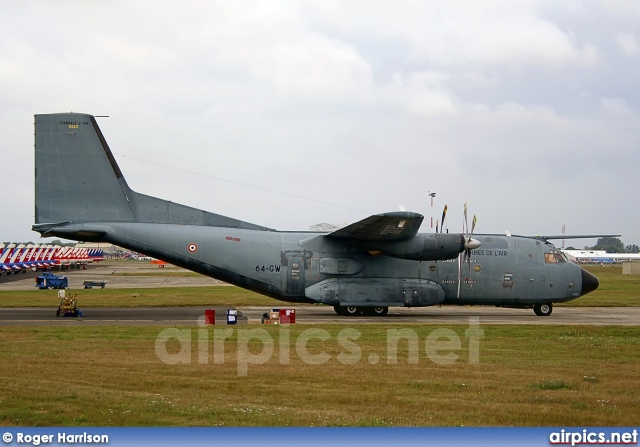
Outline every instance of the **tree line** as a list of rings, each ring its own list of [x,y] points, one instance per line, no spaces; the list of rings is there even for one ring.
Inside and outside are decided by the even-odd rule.
[[[609,253],[640,253],[640,247],[636,244],[625,245],[619,238],[609,237],[598,238],[596,245],[592,247],[585,247],[585,249],[592,250],[603,250]],[[574,249],[576,248],[570,247],[568,249]]]

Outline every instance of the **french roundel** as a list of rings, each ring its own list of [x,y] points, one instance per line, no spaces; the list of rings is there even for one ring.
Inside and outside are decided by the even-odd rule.
[[[190,243],[188,247],[188,251],[193,253],[197,251],[198,250],[198,246],[194,243]]]

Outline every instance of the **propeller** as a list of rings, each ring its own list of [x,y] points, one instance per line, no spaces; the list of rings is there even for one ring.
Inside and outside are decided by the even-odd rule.
[[[445,204],[442,215],[442,217],[440,231],[442,233],[444,229],[444,225],[447,212],[448,208],[449,207]]]
[[[461,259],[462,253],[460,255],[458,259],[459,263],[458,274],[458,299],[460,296],[460,289],[462,269],[462,264],[467,261],[468,267],[468,272],[469,281],[471,278],[471,251],[480,247],[481,243],[477,240],[472,238],[477,222],[477,217],[474,215],[472,222],[471,232],[469,231],[468,220],[468,214],[467,205],[465,202],[464,209],[463,235],[464,239],[464,259]]]

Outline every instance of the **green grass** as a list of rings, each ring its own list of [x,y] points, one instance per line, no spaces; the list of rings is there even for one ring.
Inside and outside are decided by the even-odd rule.
[[[549,381],[545,381],[538,383],[532,384],[532,387],[545,390],[549,390],[572,389],[571,385],[566,383],[562,380],[551,380]]]
[[[164,306],[222,306],[226,305],[241,306],[271,306],[282,305],[280,301],[233,286],[185,287],[112,289],[106,288],[67,290],[67,295],[77,293],[80,306],[85,307],[141,307]],[[18,291],[0,291],[0,307],[45,307],[56,306],[59,302],[56,290],[39,290]]]
[[[640,306],[640,276],[636,275],[622,275],[622,265],[605,266],[591,265],[581,266],[596,276],[600,282],[599,288],[593,292],[577,299],[561,305],[584,307],[596,306],[609,307],[613,307]]]
[[[195,272],[185,271],[168,271],[164,269],[160,269],[147,272],[115,272],[110,274],[109,276],[124,277],[186,277],[205,277],[205,276]]]
[[[636,426],[640,401],[640,328],[626,327],[483,325],[484,337],[479,340],[479,363],[470,363],[469,344],[463,325],[432,326],[418,325],[323,325],[320,329],[309,325],[277,326],[237,326],[224,344],[225,362],[214,365],[214,332],[224,328],[181,327],[191,338],[191,343],[181,344],[174,339],[163,345],[171,356],[187,345],[192,348],[185,364],[168,364],[160,361],[155,348],[158,335],[170,328],[154,326],[84,326],[72,320],[67,327],[0,327],[0,425],[14,426],[467,426]],[[238,333],[254,329],[274,340],[274,353],[264,364],[249,365],[246,377],[238,377]],[[420,344],[417,363],[412,363],[407,341],[399,342],[397,363],[387,363],[387,330],[413,330]],[[461,346],[440,347],[439,355],[453,354],[459,357],[449,364],[434,363],[424,349],[436,329],[443,335],[459,334]],[[303,362],[295,343],[307,329],[330,336],[326,341],[311,339],[306,347],[311,354],[329,354],[327,362],[314,365]],[[338,341],[338,334],[345,329],[361,333],[352,346]],[[360,360],[348,365],[338,360],[338,355],[355,352],[360,349]],[[289,332],[289,361],[279,356],[281,344],[287,340],[282,331]],[[258,355],[264,345],[256,339],[247,344],[249,353]],[[208,349],[199,352],[198,339],[209,339]],[[371,353],[379,356],[380,362],[370,364]],[[199,363],[205,351],[210,361]]]

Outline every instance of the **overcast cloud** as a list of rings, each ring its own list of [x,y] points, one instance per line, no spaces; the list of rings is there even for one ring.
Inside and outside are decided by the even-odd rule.
[[[231,1],[55,1],[3,2],[0,17],[0,127],[3,174],[1,241],[43,241],[30,229],[33,222],[33,114],[71,111],[111,116],[98,121],[132,189],[280,230],[305,229],[319,222],[350,223],[374,213],[398,210],[398,204],[427,216],[421,231],[429,231],[429,190],[437,193],[434,217],[449,203],[449,229],[460,230],[464,202],[479,217],[478,231],[492,233],[508,230],[515,234],[559,234],[564,223],[568,233],[621,233],[624,244],[640,244],[640,208],[637,196],[640,159],[640,4],[636,1],[412,1]],[[267,190],[308,198],[303,200]]]

